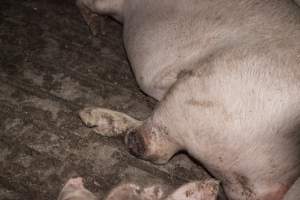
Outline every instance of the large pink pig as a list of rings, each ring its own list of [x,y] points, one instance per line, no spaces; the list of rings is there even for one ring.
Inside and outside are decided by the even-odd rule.
[[[292,0],[79,0],[78,4],[82,9],[87,8],[97,13],[110,15],[124,24],[124,43],[132,67],[139,85],[144,92],[160,101],[153,113],[145,122],[139,122],[123,114],[99,109],[86,109],[81,112],[81,117],[87,125],[96,126],[98,132],[111,129],[116,133],[127,131],[126,142],[130,151],[138,157],[157,163],[166,163],[178,150],[184,150],[203,164],[214,177],[221,181],[227,196],[231,200],[281,200],[288,193],[288,200],[298,200],[297,190],[288,191],[300,175],[300,9]],[[104,122],[109,114],[114,120]]]

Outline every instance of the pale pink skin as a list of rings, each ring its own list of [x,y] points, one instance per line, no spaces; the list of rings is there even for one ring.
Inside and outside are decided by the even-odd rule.
[[[72,178],[67,181],[59,195],[58,200],[96,200],[97,198],[88,190],[84,187],[82,178],[80,177],[76,177],[78,178]]]
[[[160,101],[152,116],[141,126],[127,136],[127,145],[132,153],[142,158],[158,163],[165,163],[179,150],[185,150],[204,165],[215,177],[221,180],[228,198],[232,200],[281,200],[285,194],[300,175],[300,138],[299,134],[300,120],[300,18],[299,7],[290,0],[180,0],[80,0],[80,2],[95,12],[112,16],[124,24],[124,42],[127,53],[138,83],[143,91]]]
[[[167,194],[169,189],[162,185],[155,185],[146,187],[142,187],[136,184],[132,183],[124,183],[117,186],[110,191],[104,200],[216,200],[218,195],[219,189],[219,182],[212,180],[206,180],[193,182],[185,184],[175,190],[171,194]],[[96,200],[97,198],[88,190],[84,186],[81,177],[69,179],[63,188],[57,200]]]

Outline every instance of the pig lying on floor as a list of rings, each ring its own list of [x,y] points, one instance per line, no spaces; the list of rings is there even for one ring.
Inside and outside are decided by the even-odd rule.
[[[300,175],[300,16],[299,7],[291,0],[144,0],[79,0],[78,5],[92,30],[93,21],[89,12],[93,12],[113,17],[124,24],[124,44],[132,67],[139,85],[144,92],[160,101],[152,115],[143,122],[139,122],[123,114],[103,109],[86,109],[80,113],[84,122],[102,134],[126,134],[126,142],[130,152],[140,158],[161,164],[167,162],[178,150],[185,150],[204,165],[222,184],[227,196],[231,200],[282,200],[288,191],[286,200],[300,199],[296,190],[289,190]]]
[[[206,181],[188,183],[180,187],[172,193],[168,195],[168,189],[161,185],[156,185],[148,187],[142,187],[135,184],[129,183],[125,183],[118,186],[111,191],[104,200],[216,200],[218,195],[219,187],[219,182],[214,180],[204,180]],[[81,177],[73,178],[68,181],[63,188],[57,200],[97,200],[97,197],[85,188],[82,181]]]

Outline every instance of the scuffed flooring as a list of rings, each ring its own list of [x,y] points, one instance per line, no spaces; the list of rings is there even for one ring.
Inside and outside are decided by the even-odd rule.
[[[106,17],[105,29],[106,33],[93,38],[73,2],[69,0],[0,0],[0,199],[23,200],[37,200],[55,199],[64,182],[71,177],[80,176],[84,178],[86,186],[94,192],[101,198],[114,186],[125,181],[132,181],[144,184],[161,182],[176,185],[191,180],[205,178],[207,174],[184,155],[177,156],[168,164],[164,166],[156,166],[144,161],[139,160],[128,154],[121,138],[107,138],[99,136],[83,125],[78,117],[78,110],[87,106],[99,106],[125,112],[136,118],[143,119],[149,116],[156,102],[142,93],[137,86],[126,57],[122,44],[121,25]]]

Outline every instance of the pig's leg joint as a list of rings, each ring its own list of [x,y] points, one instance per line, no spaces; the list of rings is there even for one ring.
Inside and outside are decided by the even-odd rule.
[[[167,162],[177,151],[181,149],[179,145],[170,139],[168,134],[166,133],[166,129],[162,128],[158,125],[152,123],[150,118],[150,120],[146,121],[143,125],[138,127],[130,132],[126,135],[125,142],[128,148],[130,153],[136,156],[136,157],[151,161],[157,164],[163,164]]]

